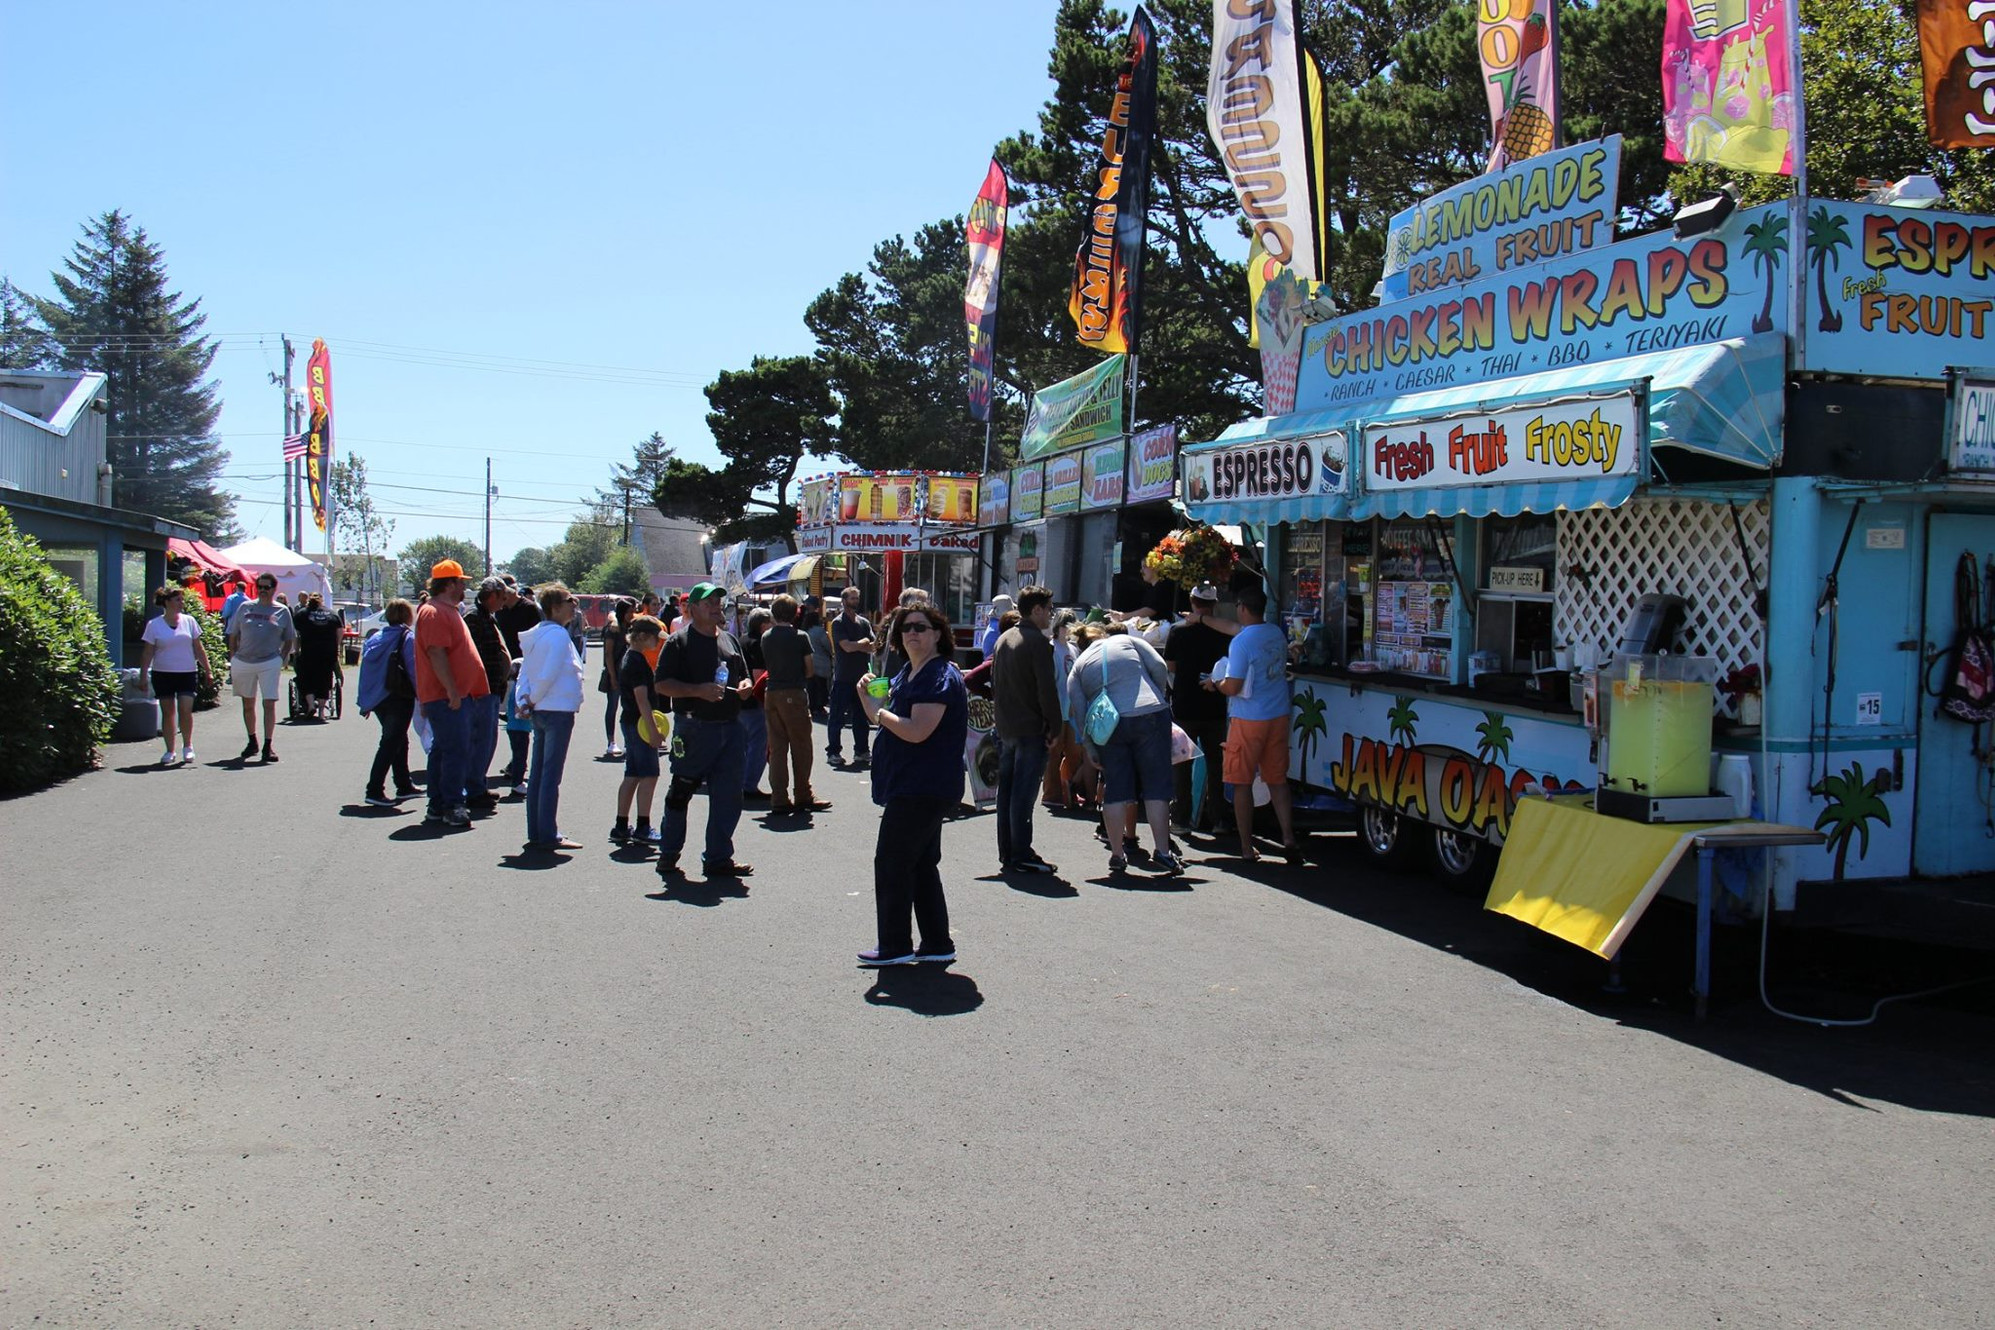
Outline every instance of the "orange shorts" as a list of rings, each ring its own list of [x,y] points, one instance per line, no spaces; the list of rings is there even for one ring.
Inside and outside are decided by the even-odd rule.
[[[1256,776],[1271,786],[1286,784],[1289,764],[1289,719],[1284,717],[1271,720],[1230,719],[1224,751],[1223,780],[1237,787],[1250,785]]]

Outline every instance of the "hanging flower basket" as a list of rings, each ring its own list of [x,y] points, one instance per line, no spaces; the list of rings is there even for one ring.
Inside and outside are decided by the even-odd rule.
[[[1161,580],[1170,580],[1188,588],[1206,582],[1218,583],[1230,575],[1236,560],[1236,553],[1230,542],[1211,526],[1201,524],[1175,531],[1163,538],[1145,558],[1145,565]]]

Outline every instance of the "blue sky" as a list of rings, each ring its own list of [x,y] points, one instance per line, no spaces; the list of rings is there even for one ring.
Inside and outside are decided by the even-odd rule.
[[[484,457],[495,471],[494,556],[556,540],[574,506],[654,428],[694,459],[714,459],[700,386],[755,356],[810,350],[801,310],[842,273],[863,268],[874,242],[968,208],[998,139],[1030,126],[1053,88],[1045,73],[1057,0],[954,3],[573,4],[97,4],[86,9],[8,3],[8,74],[0,88],[0,274],[41,295],[88,217],[123,208],[164,248],[175,287],[200,299],[223,349],[216,363],[229,479],[245,529],[279,539],[279,334],[289,333],[303,358],[315,336],[332,346],[338,441],[368,459],[379,505],[396,513],[395,543],[439,532],[481,538]]]

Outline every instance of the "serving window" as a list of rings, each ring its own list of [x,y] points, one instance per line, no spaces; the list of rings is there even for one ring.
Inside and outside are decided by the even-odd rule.
[[[1527,673],[1550,663],[1554,649],[1554,603],[1558,514],[1523,514],[1513,518],[1491,517],[1482,521],[1475,637],[1476,648],[1471,673]]]

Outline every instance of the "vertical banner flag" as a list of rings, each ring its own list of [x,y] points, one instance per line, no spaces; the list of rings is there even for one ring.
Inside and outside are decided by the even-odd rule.
[[[1556,0],[1478,0],[1478,51],[1491,118],[1493,147],[1485,171],[1496,171],[1559,146],[1560,127],[1557,68]]]
[[[1921,49],[1928,141],[1941,148],[1995,147],[1995,3],[1990,0],[1917,0],[1917,21]]]
[[[316,526],[323,533],[327,527],[327,501],[329,473],[332,457],[332,395],[329,351],[323,339],[315,339],[307,368],[307,395],[306,463],[309,494]]]
[[[1701,161],[1769,174],[1793,175],[1792,142],[1798,91],[1790,87],[1789,47],[1799,36],[1792,0],[1667,0],[1662,66],[1667,160],[1682,162]]]
[[[1327,265],[1329,210],[1321,204],[1325,178],[1324,147],[1319,129],[1323,114],[1323,78],[1314,58],[1300,43],[1296,0],[1214,0],[1212,53],[1207,94],[1208,131],[1223,158],[1234,189],[1263,251],[1306,281],[1321,281]]]
[[[1146,223],[1150,150],[1156,119],[1156,41],[1154,27],[1145,9],[1138,5],[1129,31],[1127,56],[1112,100],[1096,175],[1095,200],[1088,231],[1078,252],[1069,309],[1083,344],[1109,354],[1135,351],[1140,327],[1140,283]]]
[[[1265,417],[1287,415],[1294,410],[1305,328],[1304,307],[1311,295],[1308,284],[1259,248],[1257,236],[1249,260],[1249,285],[1252,301],[1250,320],[1250,344],[1258,347],[1263,375]]]
[[[1008,181],[1001,165],[993,160],[968,216],[966,234],[969,253],[969,272],[965,292],[965,310],[969,341],[968,395],[971,418],[983,423],[991,419],[994,385],[994,361],[1002,251],[1008,211]]]

